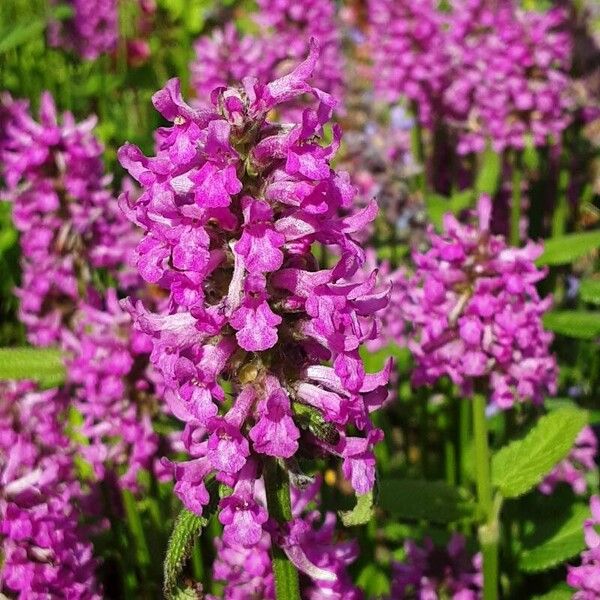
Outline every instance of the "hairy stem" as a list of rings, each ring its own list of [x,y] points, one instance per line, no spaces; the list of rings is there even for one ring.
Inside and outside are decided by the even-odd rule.
[[[479,507],[485,523],[479,527],[479,540],[481,545],[483,558],[484,592],[483,596],[484,600],[496,600],[498,596],[498,543],[499,531],[498,516],[500,504],[492,499],[492,491],[490,467],[490,456],[488,442],[488,433],[485,413],[486,403],[486,397],[481,394],[475,394],[473,400],[473,426],[475,457],[475,468],[476,484]]]
[[[268,459],[265,464],[264,475],[268,510],[271,517],[281,524],[288,522],[292,519],[291,503],[288,477],[278,465],[275,459]],[[299,578],[297,570],[280,547],[273,543],[271,551],[274,577],[275,581],[276,600],[300,600]]]

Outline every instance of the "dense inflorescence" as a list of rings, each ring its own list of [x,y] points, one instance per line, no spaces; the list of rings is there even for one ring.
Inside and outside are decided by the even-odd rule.
[[[318,510],[310,510],[312,503],[317,501],[321,481],[317,479],[303,491],[292,487],[292,509],[294,518],[287,533],[279,543],[290,548],[288,553],[300,572],[308,576],[307,585],[303,587],[303,598],[310,600],[329,598],[333,600],[359,600],[363,595],[352,583],[346,570],[358,557],[358,544],[354,541],[335,541],[336,518],[334,513],[327,513],[323,516]],[[215,542],[217,555],[213,568],[214,579],[226,583],[223,597],[227,600],[244,600],[250,597],[259,597],[267,600],[275,598],[271,558],[269,552],[272,543],[268,534],[264,533],[256,546],[249,548],[218,538]],[[257,500],[264,505],[264,494],[259,488]]]
[[[36,345],[46,346],[58,342],[76,310],[79,299],[85,296],[91,281],[93,269],[103,269],[123,285],[132,284],[131,273],[121,267],[127,263],[126,257],[137,241],[133,230],[121,213],[107,186],[111,179],[103,174],[102,147],[92,133],[95,122],[94,117],[77,124],[70,113],[65,113],[60,124],[52,97],[46,92],[41,99],[40,122],[35,121],[28,113],[26,103],[5,98],[3,103],[10,115],[5,141],[0,149],[0,159],[7,188],[3,196],[13,203],[13,220],[21,235],[22,263],[23,273],[20,289],[16,292],[20,299],[20,319],[26,326],[29,340]]]
[[[455,533],[445,548],[435,546],[428,537],[420,547],[410,540],[405,543],[406,558],[404,562],[393,564],[393,575],[391,600],[412,597],[432,599],[437,598],[451,598],[455,600],[479,600],[482,596],[481,555],[470,556],[467,550],[464,537]]]
[[[581,555],[581,565],[576,567],[570,566],[568,567],[567,583],[578,591],[573,595],[573,600],[593,600],[600,595],[600,534],[597,529],[600,525],[600,496],[592,496],[590,504],[591,514],[591,518],[586,520],[584,524],[584,535],[587,548]]]
[[[259,0],[256,19],[260,32],[256,35],[240,35],[231,22],[222,29],[216,29],[210,37],[200,37],[195,44],[195,58],[190,67],[193,85],[199,102],[209,107],[211,93],[215,87],[233,85],[248,76],[255,77],[263,84],[287,73],[299,64],[308,52],[308,40],[314,36],[321,48],[321,59],[315,69],[314,86],[341,99],[343,91],[343,63],[341,49],[341,36],[335,20],[335,4],[330,0],[313,0],[301,4],[288,0]],[[292,110],[288,102],[286,113],[293,118],[301,114]]]
[[[542,328],[541,317],[551,304],[551,298],[541,299],[534,285],[546,275],[533,263],[542,251],[542,247],[530,242],[523,248],[507,247],[504,237],[490,234],[491,201],[483,196],[478,203],[479,226],[461,224],[453,215],[447,214],[444,219],[444,234],[436,235],[431,228],[429,234],[430,249],[425,253],[415,252],[412,257],[416,268],[414,275],[406,280],[403,299],[398,299],[399,318],[403,319],[409,332],[409,346],[415,358],[413,381],[416,385],[431,384],[446,374],[466,394],[472,394],[476,383],[484,386],[484,393],[489,390],[491,403],[502,409],[510,408],[516,402],[530,400],[537,404],[542,403],[546,394],[556,392],[557,364],[549,349],[553,336]],[[402,289],[397,287],[395,292],[402,293]]]
[[[121,486],[136,492],[138,488],[138,474],[142,469],[152,471],[158,453],[159,437],[153,430],[151,417],[156,417],[159,413],[155,395],[155,382],[160,387],[156,372],[148,365],[152,342],[146,335],[133,329],[130,315],[122,310],[114,290],[108,290],[103,305],[81,304],[76,317],[73,331],[64,334],[64,345],[69,354],[67,362],[67,377],[74,397],[73,404],[83,419],[78,431],[87,441],[80,449],[81,455],[91,466],[98,481],[106,479],[108,470],[117,476]]]
[[[587,490],[588,486],[586,475],[595,471],[597,467],[595,461],[598,450],[598,441],[591,427],[585,427],[580,433],[577,438],[574,446],[567,458],[560,462],[544,480],[539,486],[539,490],[545,494],[551,494],[560,482],[568,483],[576,494],[583,495]]]
[[[565,12],[556,8],[542,12],[521,10],[512,2],[490,3],[483,0],[470,0],[454,3],[450,11],[442,11],[432,2],[415,3],[387,0],[371,0],[370,6],[376,74],[376,86],[383,97],[394,103],[404,97],[416,103],[421,123],[432,130],[443,124],[458,136],[457,149],[459,155],[482,151],[489,139],[497,152],[510,148],[522,149],[529,142],[537,146],[546,144],[549,137],[558,137],[570,122],[569,78],[568,74],[571,46],[570,36],[565,32]]]
[[[83,496],[75,475],[71,443],[62,431],[59,416],[68,404],[68,397],[59,390],[36,391],[34,385],[27,382],[0,382],[0,551],[3,560],[0,566],[0,593],[15,594],[22,600],[55,597],[78,599],[97,599],[101,597],[94,575],[96,563],[92,555],[92,547],[79,524],[78,502]]]
[[[51,45],[58,46],[73,51],[86,60],[93,60],[103,54],[111,52],[116,49],[118,38],[118,9],[117,0],[70,0],[67,4],[73,9],[73,15],[65,21],[51,21],[49,32],[49,41]]]
[[[376,475],[372,446],[383,436],[372,424],[368,415],[384,401],[389,368],[378,374],[366,374],[358,351],[360,344],[377,334],[373,314],[387,303],[387,290],[375,292],[376,272],[360,283],[346,283],[364,261],[364,253],[351,236],[375,216],[375,204],[345,218],[338,217],[340,209],[350,210],[353,194],[347,174],[334,172],[328,164],[339,143],[339,131],[335,128],[333,144],[321,147],[317,142],[335,104],[331,96],[305,83],[317,63],[317,49],[313,45],[308,59],[287,76],[266,85],[247,78],[243,87],[213,91],[213,109],[193,109],[183,102],[175,79],[153,97],[155,106],[173,125],[158,131],[157,155],[148,159],[135,147],[127,144],[119,152],[121,162],[145,189],[139,200],[129,203],[129,214],[146,232],[137,250],[137,266],[145,280],[169,289],[171,314],[157,315],[130,301],[128,305],[139,328],[154,337],[152,360],[165,378],[166,398],[174,414],[186,423],[183,439],[191,460],[175,465],[176,491],[188,509],[200,514],[209,501],[206,479],[213,475],[234,490],[219,502],[225,541],[251,547],[260,541],[268,512],[254,500],[254,488],[266,460],[292,458],[301,451],[309,455],[331,454],[343,458],[343,471],[358,494],[371,490]],[[305,94],[312,94],[318,103],[304,112],[301,125],[279,125],[266,118],[274,107]],[[342,257],[332,269],[320,269],[311,249],[314,243],[337,247]],[[226,392],[223,382],[229,380],[236,397]],[[357,433],[346,432],[351,424]]]
[[[228,22],[223,29],[216,29],[210,37],[202,35],[194,44],[195,58],[190,67],[192,84],[196,93],[198,102],[210,106],[211,91],[218,87],[232,85],[248,76],[257,77],[261,82],[270,80],[275,63],[275,57],[270,49],[268,41],[263,37],[239,34],[234,24]]]

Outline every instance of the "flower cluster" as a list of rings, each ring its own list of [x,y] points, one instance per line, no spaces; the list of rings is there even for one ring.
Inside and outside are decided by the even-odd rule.
[[[0,553],[3,559],[0,568],[0,596],[16,594],[20,599],[57,597],[81,600],[99,599],[101,595],[94,577],[95,563],[92,554],[92,546],[86,539],[78,521],[77,501],[81,498],[81,492],[75,476],[69,441],[62,432],[59,422],[59,411],[65,408],[67,399],[58,389],[39,392],[28,382],[0,382],[0,516]]]
[[[376,272],[360,283],[346,283],[364,261],[364,252],[351,236],[375,217],[376,205],[342,218],[339,210],[351,208],[353,193],[347,174],[334,172],[328,164],[340,140],[337,128],[331,146],[317,144],[335,103],[331,96],[306,83],[317,63],[318,49],[314,43],[308,58],[291,73],[266,85],[246,78],[243,88],[225,88],[214,93],[212,109],[194,109],[183,102],[176,79],[153,97],[156,108],[174,125],[157,131],[157,155],[147,159],[136,146],[126,145],[119,152],[121,162],[145,189],[137,202],[121,202],[146,233],[138,248],[137,266],[144,279],[170,290],[171,314],[155,315],[138,303],[127,303],[138,327],[153,337],[152,361],[165,377],[165,396],[173,413],[186,423],[183,440],[192,460],[175,465],[176,491],[189,509],[200,514],[210,498],[205,483],[213,474],[234,491],[219,502],[225,542],[250,546],[259,543],[268,514],[254,499],[254,485],[262,473],[263,460],[290,459],[302,448],[304,455],[332,454],[343,458],[343,471],[358,494],[371,490],[375,477],[373,446],[383,435],[372,425],[368,415],[385,400],[389,367],[379,374],[366,374],[358,351],[360,344],[376,335],[374,313],[387,304],[387,290],[376,291]],[[273,108],[302,94],[313,94],[317,107],[304,110],[301,125],[280,125],[266,119]],[[338,248],[341,258],[332,269],[320,269],[310,248],[316,243]],[[235,390],[234,399],[225,390]]]
[[[585,541],[588,548],[582,554],[582,564],[577,567],[569,566],[567,578],[567,583],[572,587],[578,590],[573,596],[573,600],[594,600],[600,596],[600,534],[598,528],[600,525],[600,496],[593,496],[591,500],[590,507],[592,513],[591,518],[586,520],[584,524],[584,531]]]
[[[48,35],[51,46],[59,46],[73,51],[86,60],[93,60],[105,53],[111,52],[116,49],[118,38],[118,11],[117,0],[70,0],[67,4],[73,9],[73,16],[65,21],[51,21]]]
[[[448,61],[444,54],[442,34],[443,29],[442,16],[436,10],[437,3],[432,0],[413,2],[409,0],[369,0],[369,18],[371,26],[371,43],[374,65],[374,80],[376,92],[388,102],[397,102],[402,95],[417,104],[419,121],[425,126],[433,127],[440,111],[441,97],[448,84]]]
[[[586,476],[589,472],[594,472],[596,468],[595,459],[598,449],[598,442],[596,437],[592,428],[586,426],[580,433],[576,440],[575,445],[569,454],[567,458],[560,462],[544,480],[539,486],[539,490],[545,494],[551,494],[559,483],[564,482],[571,486],[574,492],[580,495],[585,493],[588,487]]]
[[[130,315],[122,311],[114,290],[108,290],[104,306],[81,305],[76,317],[73,332],[64,333],[65,346],[71,357],[67,362],[67,375],[74,397],[73,404],[84,420],[77,430],[88,442],[80,448],[81,456],[91,465],[97,480],[105,480],[107,469],[118,473],[121,486],[135,491],[138,487],[137,476],[141,469],[151,470],[158,451],[159,438],[153,431],[151,418],[158,413],[154,392],[156,375],[148,364],[152,341],[145,335],[132,329]]]
[[[6,129],[6,138],[0,149],[0,162],[7,188],[4,196],[13,203],[13,221],[20,232],[23,268],[21,288],[16,292],[20,299],[20,319],[26,326],[29,340],[34,344],[46,346],[57,342],[76,309],[79,298],[85,295],[91,279],[91,269],[105,269],[124,285],[132,284],[132,273],[120,268],[127,262],[126,257],[137,241],[134,230],[121,213],[107,186],[111,179],[103,175],[102,147],[91,132],[95,124],[94,117],[77,124],[70,113],[65,113],[60,124],[52,97],[46,92],[42,95],[39,124],[29,115],[26,103],[4,97],[4,105],[10,116]]]
[[[248,35],[241,36],[233,23],[227,23],[223,29],[215,29],[211,36],[202,36],[194,43],[195,57],[190,66],[192,85],[196,93],[198,102],[210,106],[211,93],[215,88],[232,85],[240,81],[245,77],[255,77],[262,81],[268,81],[271,77],[275,62],[275,58],[269,46],[268,40],[264,37]]]
[[[489,139],[496,151],[512,148],[522,149],[529,140],[537,146],[546,144],[549,136],[558,136],[570,122],[569,80],[568,75],[571,42],[568,34],[561,30],[565,21],[564,11],[555,8],[544,12],[520,10],[512,1],[495,4],[480,0],[466,0],[454,3],[450,12],[442,12],[434,2],[412,2],[387,0],[371,0],[370,5],[377,86],[382,96],[393,103],[403,96],[417,103],[421,123],[432,129],[443,123],[457,133],[459,155],[482,151]]]
[[[312,0],[300,4],[291,0],[259,0],[256,20],[260,30],[257,35],[240,35],[231,22],[222,29],[216,29],[211,37],[200,37],[194,45],[196,55],[191,67],[192,82],[199,101],[208,106],[211,93],[216,87],[232,85],[248,76],[257,77],[262,84],[288,72],[298,65],[308,51],[308,40],[313,36],[321,46],[321,59],[315,69],[314,78],[315,86],[339,98],[343,91],[343,64],[341,50],[341,38],[335,19],[335,3],[331,0]]]
[[[480,380],[489,388],[491,403],[502,409],[510,408],[515,402],[530,400],[537,404],[542,403],[546,393],[555,393],[557,370],[555,359],[548,350],[553,336],[542,328],[541,317],[551,304],[551,298],[540,299],[535,285],[546,274],[535,266],[534,261],[542,252],[542,247],[531,242],[521,249],[508,247],[503,237],[492,235],[489,230],[491,209],[490,199],[484,195],[478,203],[479,226],[463,225],[451,214],[445,215],[443,236],[429,231],[430,250],[412,255],[417,270],[404,284],[404,299],[398,302],[400,316],[410,330],[408,343],[416,362],[413,379],[415,385],[431,384],[445,374],[467,394],[472,394],[475,381]]]
[[[304,490],[292,489],[292,509],[294,518],[287,533],[279,543],[288,549],[288,554],[301,573],[308,577],[303,597],[312,600],[327,598],[334,600],[359,600],[363,596],[352,583],[346,569],[358,557],[358,545],[355,541],[336,542],[334,538],[336,518],[334,513],[326,513],[323,522],[319,511],[307,509],[312,501],[316,500],[321,483],[318,479]],[[249,548],[218,538],[215,542],[217,555],[213,568],[213,578],[226,584],[223,596],[226,600],[242,600],[253,597],[270,600],[275,598],[272,565],[269,552],[271,543],[268,533],[264,533],[256,546]],[[259,498],[259,502],[264,502],[264,498]]]
[[[423,599],[450,598],[457,600],[477,600],[482,598],[482,589],[483,579],[481,571],[482,566],[481,555],[469,556],[465,546],[465,540],[460,534],[453,534],[446,548],[436,547],[429,538],[425,539],[422,548],[410,540],[405,543],[406,558],[403,563],[394,563],[391,599],[410,598],[414,597]]]

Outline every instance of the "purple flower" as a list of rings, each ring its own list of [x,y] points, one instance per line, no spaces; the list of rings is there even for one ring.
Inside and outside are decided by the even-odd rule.
[[[586,544],[588,549],[583,552],[581,556],[582,561],[579,567],[568,566],[567,583],[572,587],[578,589],[573,596],[574,600],[593,600],[600,595],[600,535],[597,528],[600,524],[600,497],[596,495],[591,498],[590,504],[591,518],[584,521],[584,535]]]
[[[328,452],[345,459],[349,476],[361,494],[372,488],[374,480],[373,445],[381,438],[368,417],[384,400],[389,368],[379,375],[366,375],[358,351],[361,344],[377,335],[374,316],[387,303],[387,287],[377,286],[376,274],[348,283],[364,260],[364,252],[352,236],[376,216],[374,203],[352,215],[353,190],[346,174],[334,172],[328,164],[339,144],[339,131],[335,129],[331,146],[319,142],[335,103],[332,97],[306,83],[318,63],[315,43],[307,59],[292,72],[268,84],[246,77],[242,86],[214,90],[209,108],[192,108],[184,103],[175,79],[153,98],[156,108],[174,125],[159,131],[156,156],[148,158],[130,144],[119,150],[120,161],[144,188],[138,200],[122,197],[121,204],[128,215],[145,233],[137,249],[137,266],[143,277],[169,291],[169,314],[150,314],[141,303],[125,302],[139,329],[153,338],[152,362],[165,379],[165,398],[174,414],[186,423],[182,441],[192,460],[173,467],[177,492],[187,507],[200,514],[209,500],[205,480],[214,477],[235,490],[219,502],[226,543],[253,545],[260,541],[267,514],[252,498],[266,457],[291,458],[301,450],[307,456]],[[294,102],[303,94],[314,99],[297,124],[282,125],[267,118],[284,103]],[[310,248],[317,242],[339,251],[340,259],[332,269],[320,270]],[[237,395],[232,400],[221,385],[230,380]],[[352,437],[346,437],[346,427],[354,427]]]
[[[323,522],[319,511],[306,511],[307,505],[316,500],[321,480],[317,480],[302,492],[292,487],[292,508],[294,519],[285,532],[271,531],[271,536],[263,531],[252,548],[246,547],[224,536],[215,541],[217,555],[213,568],[214,580],[226,582],[222,598],[230,600],[241,600],[252,597],[259,597],[268,600],[275,598],[272,568],[269,552],[274,537],[282,547],[300,572],[303,585],[303,598],[310,600],[329,598],[336,600],[360,600],[363,594],[353,585],[346,568],[358,557],[358,545],[352,541],[335,541],[336,516],[332,513],[326,513]],[[257,487],[256,492],[265,493]]]
[[[75,52],[85,59],[92,60],[105,53],[109,53],[116,50],[118,38],[118,8],[116,0],[69,0],[74,13],[71,18],[65,21],[51,21],[48,35],[51,46],[60,46]],[[53,5],[56,0],[52,0]]]
[[[483,577],[481,571],[481,555],[470,556],[466,550],[464,537],[454,533],[446,548],[436,547],[429,538],[425,539],[422,547],[417,546],[411,539],[405,543],[406,558],[404,562],[393,564],[393,574],[391,599],[412,597],[432,599],[446,597],[456,600],[477,600],[483,597],[482,592]]]
[[[79,523],[78,502],[84,497],[75,476],[72,443],[62,432],[60,419],[69,399],[59,390],[35,391],[35,386],[27,382],[0,382],[0,523],[0,552],[3,558],[0,568],[0,593],[21,598],[66,597],[81,600],[101,599],[100,589],[94,577],[96,564],[92,554],[92,547]]]
[[[137,242],[134,230],[123,216],[107,187],[111,179],[104,175],[101,157],[102,147],[91,132],[95,124],[94,117],[77,124],[70,113],[65,113],[59,123],[53,100],[49,93],[43,93],[41,101],[39,124],[28,113],[26,103],[4,97],[3,103],[10,116],[3,143],[0,147],[0,162],[7,187],[5,197],[13,203],[13,220],[21,235],[20,241],[23,259],[23,272],[21,286],[17,293],[20,299],[20,320],[25,324],[29,340],[36,345],[46,346],[57,342],[73,316],[79,298],[88,292],[92,278],[91,269],[104,268],[126,289],[140,282],[128,269],[126,258]]]
[[[522,249],[507,247],[503,236],[492,236],[489,230],[491,205],[489,197],[482,197],[478,204],[479,226],[461,224],[450,214],[445,215],[443,236],[429,232],[430,250],[412,254],[416,269],[413,276],[405,280],[404,298],[399,305],[399,317],[404,320],[409,336],[408,345],[417,361],[412,379],[415,385],[432,384],[444,374],[461,387],[462,393],[471,394],[476,380],[485,381],[489,386],[491,403],[502,409],[510,408],[516,402],[529,400],[541,404],[546,394],[556,392],[557,363],[548,350],[553,336],[542,329],[541,316],[550,306],[551,298],[540,299],[535,284],[544,277],[544,272],[537,269],[534,262],[543,248],[530,242]]]

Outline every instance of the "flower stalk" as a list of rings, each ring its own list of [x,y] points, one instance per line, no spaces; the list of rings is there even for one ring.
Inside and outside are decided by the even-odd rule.
[[[278,524],[283,526],[292,520],[292,515],[289,480],[275,459],[265,460],[264,476],[267,504],[269,514]],[[276,600],[300,600],[300,593],[298,572],[281,547],[274,543],[271,548],[272,556],[272,564],[275,581]]]

